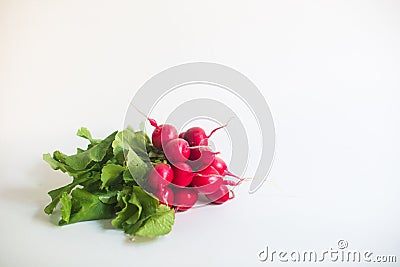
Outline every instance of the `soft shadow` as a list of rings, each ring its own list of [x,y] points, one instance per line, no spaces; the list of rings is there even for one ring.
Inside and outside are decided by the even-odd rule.
[[[111,219],[105,219],[103,220],[98,220],[99,223],[102,228],[108,230],[113,230],[117,229],[111,224]]]
[[[148,244],[150,244],[159,238],[160,237],[154,237],[152,238],[148,237],[134,236],[130,236],[126,235],[125,242],[123,242],[129,245],[136,246],[142,246]]]
[[[135,246],[139,246],[152,243],[152,241],[154,241],[159,238],[156,237],[154,238],[135,236],[133,237],[128,235],[124,233],[123,229],[118,229],[114,227],[111,223],[112,219],[102,219],[104,220],[100,220],[96,221],[100,226],[103,229],[107,231],[113,231],[118,232],[122,235],[121,236],[125,237],[123,242],[128,245]]]
[[[120,229],[113,227],[111,223],[112,219],[105,219],[101,220],[97,220],[96,222],[101,228],[102,229],[106,231],[111,231],[119,234],[117,235],[123,238],[123,243],[127,245],[134,246],[144,246],[148,244],[149,245],[154,241],[158,239],[159,238],[152,238],[136,236],[134,237],[128,235],[124,233],[123,229]]]

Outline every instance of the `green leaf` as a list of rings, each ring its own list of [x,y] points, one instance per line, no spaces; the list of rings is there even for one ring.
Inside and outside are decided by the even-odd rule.
[[[131,198],[129,195],[124,195],[121,199],[123,203],[124,207],[121,211],[117,212],[117,217],[112,221],[112,225],[117,228],[123,228],[124,225],[129,224],[133,224],[138,220],[134,218],[139,218],[140,214],[141,214],[142,208],[141,204],[137,201],[131,201],[132,196]]]
[[[57,150],[57,152],[56,150],[53,154],[53,158],[59,162],[64,163],[62,164],[66,164],[65,160],[68,156],[61,152]]]
[[[105,139],[103,140],[99,143],[91,147],[87,150],[78,154],[72,155],[65,158],[65,163],[73,169],[76,170],[82,170],[86,168],[92,161],[97,162],[98,162],[102,161],[112,143],[117,132],[114,132]]]
[[[102,140],[97,139],[93,139],[91,134],[89,130],[85,127],[81,127],[77,132],[77,136],[84,138],[90,141],[91,144],[96,144],[100,142]]]
[[[47,162],[50,166],[52,169],[56,170],[60,169],[64,172],[68,171],[65,168],[65,164],[63,164],[53,158],[50,154],[51,153],[46,153],[48,154],[43,154],[43,160]],[[64,170],[62,169],[64,166]]]
[[[146,212],[144,213],[150,213],[150,214],[154,213],[156,209],[159,204],[159,200],[146,192],[140,187],[138,186],[133,186],[132,189],[132,195],[136,195],[137,198],[140,202],[143,208]]]
[[[48,193],[52,199],[52,201],[45,207],[44,212],[49,215],[52,214],[55,208],[59,202],[63,194],[66,193],[68,194],[73,188],[72,184],[70,184],[63,187],[53,190],[49,192]]]
[[[148,158],[147,150],[147,146],[150,142],[149,137],[145,133],[140,131],[135,132],[130,128],[125,129],[125,130],[118,132],[112,145],[113,149],[113,152],[116,157],[123,155],[130,149],[132,150],[144,159]]]
[[[123,179],[125,183],[133,182],[135,181],[130,172],[129,169],[126,169],[123,173]]]
[[[113,204],[117,203],[117,191],[109,191],[109,192],[102,193],[104,192],[99,193],[95,193],[99,198],[99,200],[105,204]]]
[[[148,158],[147,150],[147,146],[150,142],[150,140],[146,133],[142,132],[143,131],[139,131],[134,133],[134,138],[133,139],[128,141],[128,143],[129,147],[142,157],[144,158]]]
[[[43,159],[55,170],[61,170],[74,178],[72,183],[48,192],[52,200],[45,208],[46,214],[51,214],[60,201],[62,218],[58,224],[63,225],[82,221],[114,218],[111,223],[114,227],[123,229],[129,235],[156,236],[168,233],[171,229],[174,219],[174,212],[166,206],[160,205],[158,200],[138,186],[136,181],[146,178],[149,170],[155,162],[164,161],[165,157],[162,151],[157,150],[151,145],[149,137],[142,131],[134,132],[131,127],[119,132],[115,132],[103,140],[93,139],[91,134],[85,127],[78,130],[77,135],[91,141],[87,149],[77,149],[77,154],[68,156],[59,151],[55,151],[52,156],[48,154],[43,154]]]
[[[62,161],[59,160],[64,158],[62,158],[62,156],[63,154],[61,152],[57,151],[56,150],[53,154],[53,158],[48,152],[47,154],[43,154],[43,160],[47,162],[51,167],[52,169],[56,170],[60,170],[65,173],[70,173],[70,172],[74,173],[75,171]]]
[[[147,193],[137,186],[133,186],[128,190],[126,187],[120,194],[120,202],[119,206],[123,208],[117,214],[117,218],[113,220],[112,224],[118,228],[123,228],[126,234],[134,235],[137,230],[141,227],[146,220],[156,213],[159,204],[158,200]]]
[[[55,170],[60,170],[65,173],[67,173],[71,176],[75,178],[78,178],[82,176],[87,174],[89,172],[94,170],[97,166],[98,165],[94,165],[88,169],[80,170],[75,170],[73,169],[65,163],[65,159],[67,156],[59,151],[55,151],[53,154],[53,158],[50,154],[43,154],[43,159]]]
[[[123,135],[123,131],[121,131],[116,134],[115,139],[112,144],[113,150],[114,157],[115,156],[121,155],[123,158],[124,146]]]
[[[124,207],[120,211],[116,213],[117,217],[111,221],[111,224],[116,228],[122,228],[125,221],[132,215],[134,211],[131,209],[130,208],[126,200],[127,196],[123,196],[121,200],[124,204]]]
[[[174,211],[167,206],[163,205],[159,205],[156,211],[156,213],[146,220],[142,226],[138,230],[135,234],[141,236],[154,237],[167,234],[171,231],[175,216]]]
[[[62,219],[65,223],[69,223],[71,212],[72,203],[70,197],[69,199],[68,193],[64,191],[61,196],[60,200],[61,206],[62,204],[61,209]]]
[[[126,160],[128,161],[126,163],[132,177],[137,181],[144,179],[150,168],[150,166],[143,161],[141,157],[140,157],[131,149],[129,149]]]
[[[156,213],[157,208],[159,205],[159,201],[155,198],[147,193],[141,188],[138,186],[133,186],[132,189],[132,196],[135,195],[140,202],[142,207],[142,211],[139,218],[135,224],[127,225],[125,225],[124,229],[125,233],[129,234],[130,235],[135,235],[137,230],[141,227],[146,220]]]
[[[132,192],[131,196],[128,202],[129,204],[135,206],[133,207],[137,207],[137,212],[133,213],[126,221],[127,224],[136,224],[139,219],[143,208],[137,195],[133,192]]]
[[[100,177],[101,179],[101,175],[100,171],[98,171],[99,168],[94,165],[91,169],[90,169],[84,174],[79,176],[79,178],[83,177],[88,176],[89,178],[85,180],[80,182],[79,184],[86,188],[85,189],[85,190],[95,192],[99,190],[101,184]]]
[[[101,172],[101,179],[102,183],[101,188],[102,189],[106,187],[117,183],[120,181],[122,182],[122,178],[121,174],[126,170],[126,167],[114,164],[109,164],[104,166]]]
[[[44,210],[46,214],[52,214],[53,211],[59,202],[63,194],[69,194],[72,190],[75,187],[79,184],[84,182],[88,180],[90,177],[88,176],[84,176],[78,179],[74,179],[74,181],[67,185],[51,191],[49,192],[48,193],[52,199],[52,201],[46,206]]]
[[[115,213],[113,205],[104,204],[104,203],[100,201],[99,197],[83,189],[77,188],[71,192],[72,198],[72,212],[70,218],[69,223],[74,223],[82,221],[94,220],[101,219],[109,219],[113,217]],[[64,221],[60,221],[60,225],[66,224]]]

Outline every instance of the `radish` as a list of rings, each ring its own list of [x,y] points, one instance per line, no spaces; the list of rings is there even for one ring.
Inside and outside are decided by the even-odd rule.
[[[218,127],[211,131],[211,132],[208,136],[202,128],[198,127],[193,127],[189,129],[184,133],[183,138],[188,141],[189,145],[192,146],[198,146],[202,145],[204,146],[208,146],[208,139],[218,130],[223,128],[227,126],[227,124],[224,125],[219,127]]]
[[[169,141],[174,139],[178,137],[178,133],[176,129],[173,125],[169,124],[164,124],[158,125],[155,119],[149,118],[146,114],[141,111],[135,106],[134,106],[136,110],[148,120],[151,125],[155,128],[152,134],[152,142],[153,146],[160,150],[162,150],[164,144],[165,144]]]
[[[229,171],[228,171],[226,163],[220,158],[216,156],[212,164],[210,165],[213,167],[218,171],[220,175],[225,176],[230,176],[235,178],[239,180],[237,182],[229,180],[224,180],[223,183],[225,185],[233,186],[237,186],[241,184],[242,182],[248,180],[252,180],[249,178],[241,178],[234,174]]]
[[[192,171],[191,167],[186,163],[182,162],[178,162],[172,166],[173,174],[174,172],[174,177],[172,181],[173,184],[184,187],[188,186],[191,182],[194,176],[194,174]]]
[[[192,189],[186,188],[177,188],[177,190],[175,190],[175,199],[174,197],[175,209],[177,211],[185,211],[193,207],[196,202],[198,198],[198,195],[196,191]]]
[[[154,166],[150,171],[148,177],[148,183],[152,189],[156,189],[157,191],[160,187],[164,187],[173,181],[174,175],[172,168],[167,164],[159,163]]]
[[[195,146],[190,148],[192,148],[192,151],[191,149],[189,158],[192,161],[199,160],[197,159],[201,158],[203,151],[204,153],[211,152],[212,152],[210,148],[206,146]]]
[[[157,123],[154,119],[148,118],[147,119],[151,125],[155,128],[152,134],[152,142],[153,146],[160,150],[162,150],[164,144],[165,144],[169,141],[177,138],[178,137],[178,133],[176,129],[173,125],[169,124],[165,124],[159,125]],[[145,115],[146,114],[142,113],[141,114],[145,116]]]
[[[185,133],[186,132],[181,132],[178,137],[181,138],[183,138]]]
[[[189,129],[184,133],[183,138],[188,141],[191,146],[196,146],[203,145],[207,146],[208,144],[208,137],[203,129],[199,127],[193,127]]]
[[[209,194],[206,195],[207,198],[215,204],[222,204],[228,200],[234,198],[234,194],[231,198],[229,195],[229,190],[227,186],[225,185],[223,185],[219,187],[218,190],[213,193]]]
[[[168,187],[161,187],[157,189],[159,190],[155,190],[154,194],[158,199],[160,203],[169,206],[171,209],[174,199],[174,193],[172,189]]]
[[[219,174],[224,175],[226,170],[227,170],[227,166],[225,162],[220,158],[219,157],[215,157],[215,158],[212,164],[210,165],[213,167],[217,170]]]
[[[229,171],[228,172],[227,165],[221,158],[217,157],[215,157],[213,163],[210,165],[213,167],[217,170],[220,175],[227,176],[225,175],[230,176],[240,179],[239,177]]]
[[[221,175],[214,168],[210,166],[203,170],[195,174],[195,175],[192,180],[191,185],[197,189],[199,193],[208,194],[214,193],[214,192],[218,190],[221,185],[223,184],[223,180]]]
[[[209,148],[197,148],[190,151],[189,163],[194,171],[200,171],[205,169],[211,165],[214,161],[216,153],[217,154],[219,154],[219,152],[214,152]]]
[[[187,141],[181,138],[177,138],[172,140],[165,144],[164,149],[164,153],[167,158],[171,163],[184,162],[189,158],[190,154],[190,150],[189,145]]]
[[[163,124],[159,126],[154,126],[156,127],[153,132],[152,135],[152,140],[153,146],[160,150],[162,150],[164,144],[178,137],[178,135],[177,131],[175,127],[169,124]]]

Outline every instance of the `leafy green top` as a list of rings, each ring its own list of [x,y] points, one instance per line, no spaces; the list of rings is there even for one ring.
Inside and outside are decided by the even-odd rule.
[[[78,149],[76,154],[68,156],[56,150],[52,155],[44,153],[43,158],[54,170],[59,170],[68,174],[73,177],[73,181],[69,184],[49,192],[52,201],[44,208],[45,214],[52,214],[57,205],[61,203],[61,213],[62,217],[59,224],[64,225],[82,221],[104,219],[111,219],[114,227],[123,229],[129,235],[152,237],[168,234],[171,230],[174,222],[174,211],[167,206],[160,204],[158,200],[143,190],[136,182],[146,178],[151,165],[165,160],[165,156],[152,146],[148,136],[142,131],[136,132],[129,128],[119,132],[114,132],[103,140],[93,139],[89,130],[84,127],[78,130],[77,135],[90,141],[87,149]]]

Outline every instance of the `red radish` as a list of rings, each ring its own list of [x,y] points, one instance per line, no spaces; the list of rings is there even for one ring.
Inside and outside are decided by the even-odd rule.
[[[184,136],[185,132],[181,132],[178,137],[180,138],[184,138]]]
[[[228,172],[227,165],[221,158],[217,157],[215,157],[215,158],[212,164],[210,165],[213,167],[218,171],[220,175],[227,176],[225,175],[230,176],[240,179],[240,178],[229,171]]]
[[[211,165],[214,161],[216,153],[217,154],[219,154],[219,152],[214,152],[209,148],[199,148],[201,149],[196,148],[196,149],[191,150],[189,160],[190,158],[190,163],[189,163],[194,171],[200,171],[205,169]]]
[[[208,136],[202,128],[198,127],[193,127],[189,129],[184,133],[183,138],[188,141],[189,145],[192,146],[200,146],[200,145],[204,146],[208,146],[208,139],[218,130],[223,128],[227,126],[227,124],[224,125],[219,127],[218,127],[211,131],[211,132]]]
[[[172,207],[172,206],[174,199],[174,193],[172,189],[168,187],[160,187],[159,189],[154,192],[154,194],[158,199],[160,203],[166,205],[170,207]]]
[[[191,185],[197,189],[199,193],[208,194],[214,193],[222,185],[223,181],[222,177],[214,168],[210,166],[203,170],[198,173],[196,173],[192,180]]]
[[[156,164],[150,171],[149,175],[148,176],[148,183],[152,189],[157,189],[157,190],[161,187],[163,187],[167,185],[173,180],[174,176],[172,168],[167,164],[159,163],[161,164]]]
[[[217,176],[194,176],[191,185],[197,189],[199,193],[208,194],[214,193],[214,192],[218,190],[219,186],[222,185],[222,178]]]
[[[207,146],[208,145],[208,141],[207,139],[208,137],[203,129],[199,127],[193,127],[189,129],[184,133],[184,139],[187,140],[190,146],[196,146],[203,145]]]
[[[198,198],[198,194],[197,193],[194,189],[184,188],[178,188],[175,192],[174,204],[176,211],[185,211],[193,207],[196,202]]]
[[[152,140],[153,146],[160,150],[162,150],[164,144],[178,137],[178,135],[177,131],[175,127],[169,124],[163,124],[159,126],[157,125],[152,134]]]
[[[207,194],[206,197],[215,204],[221,204],[225,202],[230,199],[231,199],[229,196],[229,190],[227,186],[225,185],[221,185],[218,190],[211,194]]]
[[[210,166],[205,169],[197,173],[198,175],[205,176],[211,176],[215,175],[219,177],[221,177],[218,172],[214,167]]]
[[[166,143],[164,147],[164,151],[165,155],[167,158],[171,163],[184,162],[189,158],[190,154],[190,150],[189,145],[187,141],[181,138],[178,138],[171,140],[167,143]]]
[[[193,178],[194,174],[192,171],[191,167],[186,163],[182,162],[178,162],[178,163],[173,164],[172,169],[174,173],[174,178],[172,181],[173,184],[184,187],[188,186],[191,182]]]
[[[194,146],[190,152],[190,157],[188,158],[192,161],[199,159],[201,156],[203,151],[208,150],[206,149],[211,150],[207,147],[202,147],[196,146],[195,148]]]
[[[151,125],[155,128],[152,134],[152,142],[153,146],[160,150],[162,150],[164,144],[165,144],[169,141],[178,137],[178,133],[176,129],[173,125],[168,124],[164,124],[158,125],[156,121],[154,119],[147,117],[147,115],[141,111],[135,106],[134,106],[137,111],[142,115],[147,118],[147,119]]]
[[[227,166],[225,162],[220,158],[219,157],[215,157],[215,158],[211,166],[215,168],[218,172],[219,174],[224,175],[225,171],[227,170]]]

